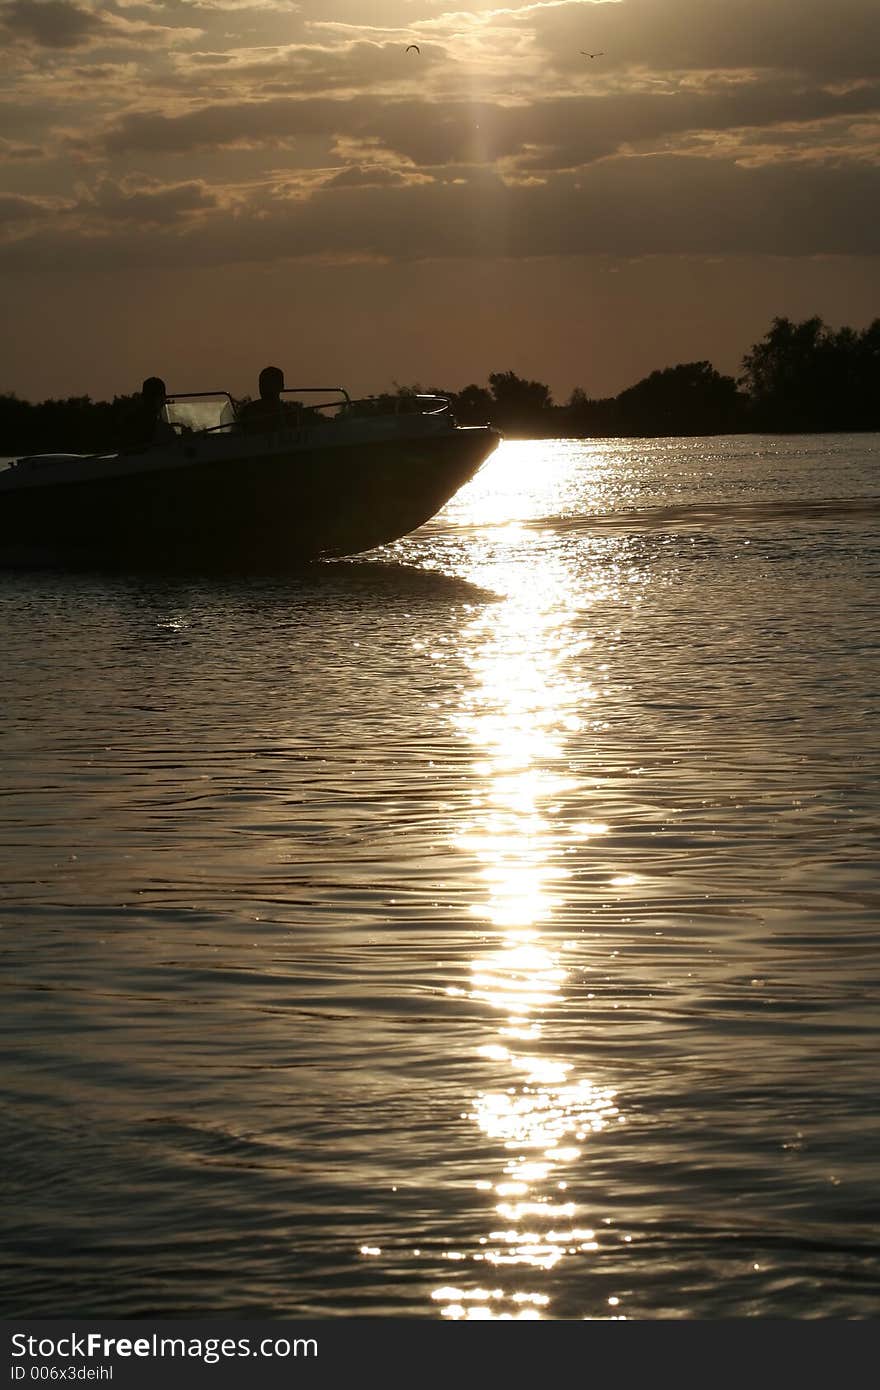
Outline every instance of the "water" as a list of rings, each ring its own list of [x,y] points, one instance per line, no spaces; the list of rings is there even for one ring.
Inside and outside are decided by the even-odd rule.
[[[0,576],[3,645],[2,850],[2,1311],[7,1315],[157,1315],[658,1318],[877,1316],[880,1279],[878,1172],[878,749],[876,609],[880,436],[507,443],[434,522],[387,550],[298,578],[238,582],[37,574]]]

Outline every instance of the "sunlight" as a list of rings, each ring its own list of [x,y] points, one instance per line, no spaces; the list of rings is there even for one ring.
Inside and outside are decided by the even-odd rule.
[[[496,539],[500,536],[511,543],[530,535],[529,523],[551,517],[564,517],[583,510],[585,488],[591,510],[602,512],[608,508],[609,489],[619,471],[619,460],[603,442],[578,442],[576,475],[571,468],[575,452],[568,441],[554,441],[554,450],[548,450],[543,441],[505,439],[468,486],[448,504],[445,514],[451,524],[462,527],[489,528]]]
[[[576,1222],[581,1201],[568,1185],[583,1164],[589,1138],[621,1117],[613,1089],[581,1076],[574,1060],[541,1051],[544,1013],[561,1006],[571,972],[561,960],[571,942],[555,942],[548,932],[571,872],[564,860],[567,848],[608,831],[601,820],[566,820],[566,799],[580,785],[565,762],[569,739],[583,728],[585,711],[601,700],[606,675],[592,664],[579,617],[592,598],[581,589],[578,612],[574,610],[565,571],[546,555],[525,567],[511,516],[525,518],[534,504],[529,494],[541,446],[505,444],[504,470],[490,469],[458,519],[481,526],[496,522],[495,550],[512,557],[486,570],[507,595],[502,606],[480,614],[465,631],[464,659],[475,681],[463,696],[455,722],[474,750],[473,772],[482,786],[468,821],[453,838],[474,859],[477,894],[470,911],[498,931],[496,942],[475,954],[466,995],[500,1018],[492,1037],[476,1049],[476,1060],[495,1075],[471,1099],[468,1116],[497,1152],[501,1171],[475,1184],[492,1198],[502,1229],[492,1228],[469,1259],[478,1265],[548,1272],[568,1256],[584,1256],[598,1249],[594,1229]],[[433,1292],[448,1318],[540,1316],[550,1299],[536,1290],[522,1295],[527,1301],[512,1313],[514,1293],[457,1287]],[[562,479],[541,479],[544,506],[548,488],[559,493]],[[595,592],[607,591],[608,576],[597,567]],[[615,886],[627,887],[636,876],[620,875]]]

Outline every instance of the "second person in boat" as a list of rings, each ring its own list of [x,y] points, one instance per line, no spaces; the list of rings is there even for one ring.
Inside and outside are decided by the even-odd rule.
[[[238,419],[243,429],[248,433],[273,433],[294,427],[300,423],[302,408],[299,402],[281,400],[281,394],[284,389],[284,373],[279,367],[267,366],[261,372],[259,378],[259,397],[243,405],[238,413]]]

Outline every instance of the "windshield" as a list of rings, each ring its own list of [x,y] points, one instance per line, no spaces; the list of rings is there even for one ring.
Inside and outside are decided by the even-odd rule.
[[[184,428],[194,431],[204,431],[227,432],[232,429],[236,419],[231,399],[227,393],[220,392],[167,398],[164,409],[164,418],[180,433]]]

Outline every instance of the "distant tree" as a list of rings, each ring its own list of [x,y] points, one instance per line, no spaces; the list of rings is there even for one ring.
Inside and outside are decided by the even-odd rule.
[[[616,404],[620,427],[623,432],[639,435],[693,435],[731,432],[740,424],[742,403],[734,378],[720,375],[708,361],[699,361],[655,371],[617,396]]]
[[[581,387],[575,387],[565,404],[554,409],[557,425],[556,432],[562,436],[579,437],[606,437],[619,434],[616,399],[612,398],[593,399]]]
[[[492,418],[501,428],[516,431],[526,430],[545,434],[548,421],[544,416],[553,406],[551,390],[545,383],[519,378],[512,370],[500,373],[491,373],[488,379],[493,401]]]
[[[763,339],[744,356],[741,381],[751,401],[751,422],[755,427],[776,430],[832,430],[877,428],[880,423],[880,320],[876,320],[861,334],[846,326],[835,332],[816,316],[798,323],[777,316]]]
[[[48,399],[36,404],[20,400],[12,393],[0,397],[0,454],[12,456],[21,454],[58,452],[91,453],[109,452],[118,447],[121,427],[137,398],[130,396],[115,397],[112,402],[93,401],[87,396],[62,399]]]
[[[767,333],[743,358],[741,383],[749,394],[756,422],[771,428],[809,428],[822,404],[815,398],[821,375],[820,360],[827,346],[828,329],[817,315],[798,324],[785,317],[775,317]]]
[[[453,396],[453,407],[456,418],[463,424],[482,424],[491,420],[494,406],[493,397],[489,390],[472,383]]]
[[[855,380],[854,390],[857,401],[855,419],[848,424],[847,428],[874,430],[880,429],[880,318],[875,320],[860,334],[854,372]]]

